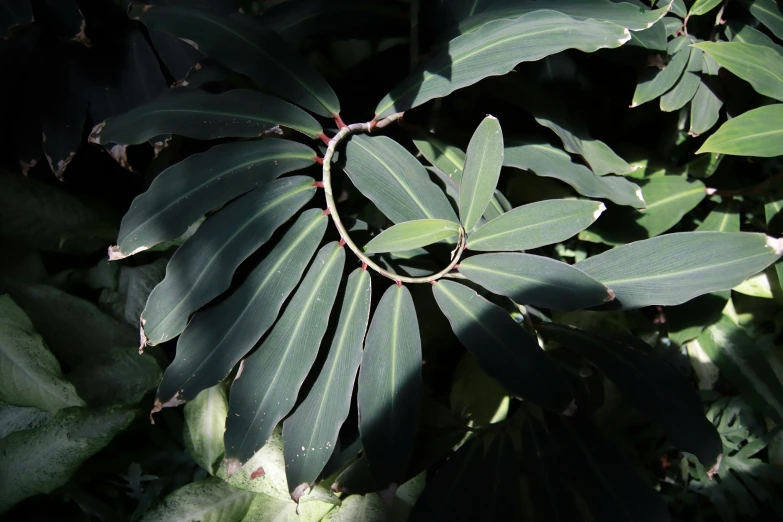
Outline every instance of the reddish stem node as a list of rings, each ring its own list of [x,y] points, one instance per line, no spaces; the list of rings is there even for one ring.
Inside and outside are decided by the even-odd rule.
[[[460,265],[459,264],[455,264],[457,265],[454,265],[453,269],[458,270]]]
[[[331,214],[331,213],[330,209],[326,208],[328,209],[323,210],[322,215],[327,216]]]
[[[339,113],[333,115],[334,120],[339,129],[341,129],[347,127],[347,126],[343,121]]]
[[[320,139],[326,144],[328,145],[330,143],[331,139],[322,132],[317,135],[317,137]]]
[[[396,283],[398,287],[402,287],[402,282],[401,280],[397,280]]]
[[[324,158],[317,156],[316,155],[313,159],[314,161],[320,165],[323,165],[324,163]]]
[[[344,247],[346,243],[345,239],[343,238],[341,238],[339,242],[339,246],[342,247]]]
[[[367,266],[368,266],[366,262],[363,261],[362,264],[362,271],[366,271],[367,270]]]
[[[312,184],[317,188],[323,188],[324,186],[323,182],[321,181],[316,181]]]
[[[431,281],[429,283],[434,286],[435,285],[437,284],[437,281],[435,280]]]
[[[368,129],[368,132],[372,132],[375,127],[377,124],[377,120],[373,119],[374,120],[370,121]]]

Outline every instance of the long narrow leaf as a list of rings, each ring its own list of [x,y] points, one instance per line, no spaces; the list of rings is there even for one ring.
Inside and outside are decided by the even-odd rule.
[[[497,119],[489,115],[483,120],[474,133],[468,147],[464,169],[460,186],[460,197],[459,204],[461,220],[465,230],[472,230],[486,210],[497,186],[504,155],[502,130]]]
[[[636,107],[659,97],[665,93],[674,86],[684,70],[690,55],[689,48],[680,49],[680,50],[673,55],[662,71],[656,68],[649,68],[645,69],[634,93],[631,107]]]
[[[740,42],[702,42],[693,46],[709,55],[721,66],[749,83],[758,93],[783,101],[783,58],[776,52],[768,47]]]
[[[375,237],[364,247],[365,252],[370,253],[407,251],[432,244],[442,240],[456,237],[459,232],[459,226],[456,222],[438,219],[407,221],[391,227]]]
[[[751,110],[726,122],[713,134],[706,141],[696,153],[713,152],[730,155],[766,157],[773,157],[783,155],[783,104],[773,104]]]
[[[741,0],[741,3],[749,10],[751,14],[772,32],[778,39],[783,39],[783,12],[781,12],[779,3],[775,0]]]

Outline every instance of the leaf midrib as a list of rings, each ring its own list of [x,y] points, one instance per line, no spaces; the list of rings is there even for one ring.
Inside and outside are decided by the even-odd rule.
[[[530,229],[545,227],[563,221],[568,221],[577,217],[581,217],[581,213],[574,213],[567,215],[558,217],[545,221],[541,221],[523,225],[519,227],[498,232],[474,239],[471,242],[469,237],[467,243],[475,248],[475,245],[507,234],[513,234]],[[516,217],[506,213],[490,221],[475,231],[474,236],[480,232],[485,227],[497,220],[507,216],[504,220],[510,220]]]

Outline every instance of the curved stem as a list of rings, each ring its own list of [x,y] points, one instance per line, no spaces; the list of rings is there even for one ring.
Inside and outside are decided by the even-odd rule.
[[[448,266],[439,272],[429,276],[419,277],[410,277],[398,274],[384,269],[367,256],[352,240],[340,218],[333,195],[331,181],[331,161],[337,146],[341,141],[351,134],[359,132],[370,132],[375,128],[382,128],[401,118],[402,112],[377,121],[353,124],[343,127],[329,142],[323,160],[323,186],[328,211],[343,241],[364,264],[384,276],[398,283],[432,283],[445,276],[458,264],[462,253],[466,246],[466,237],[464,229],[460,226],[458,243],[452,259]]]

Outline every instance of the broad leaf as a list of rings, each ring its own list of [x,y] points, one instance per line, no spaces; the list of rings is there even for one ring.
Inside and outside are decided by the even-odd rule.
[[[565,412],[572,400],[571,393],[553,363],[539,346],[534,338],[513,321],[503,309],[491,303],[466,286],[447,280],[440,280],[433,288],[433,293],[440,309],[448,319],[459,340],[476,358],[486,373],[497,380],[510,392],[557,412]]]
[[[402,483],[412,453],[419,417],[422,387],[421,369],[422,365],[421,346],[417,316],[409,289],[400,285],[393,285],[386,290],[376,308],[365,341],[358,381],[357,401],[359,413],[359,428],[362,442],[376,485],[383,490]]]
[[[246,192],[291,171],[301,169],[314,164],[315,153],[310,147],[290,141],[274,139],[268,139],[257,142],[241,142],[218,145],[206,152],[193,155],[165,170],[157,176],[147,191],[136,198],[123,218],[114,257],[125,257],[161,242],[180,237],[188,227],[209,211]]]
[[[627,45],[639,47],[653,51],[665,51],[667,47],[667,29],[664,21],[659,21],[649,28],[644,30],[632,32],[632,37]]]
[[[777,44],[768,36],[759,30],[747,25],[729,22],[728,27],[731,32],[731,36],[730,40],[733,42],[736,41],[756,45],[763,45],[776,51],[779,55],[783,56],[783,47]]]
[[[15,432],[0,440],[0,482],[3,486],[3,493],[0,497],[0,514],[23,499],[42,493],[48,493],[66,484],[82,463],[105,447],[117,433],[126,428],[134,418],[134,412],[121,408],[106,408],[98,410],[90,410],[82,408],[69,408],[61,411],[46,424],[32,429]]]
[[[258,137],[274,131],[275,127],[280,126],[291,128],[313,138],[322,132],[322,128],[314,118],[301,109],[285,101],[254,91],[239,89],[216,94],[182,88],[172,90],[147,103],[121,115],[110,118],[93,129],[89,137],[90,142],[103,145],[116,144],[120,146],[143,143],[161,134],[175,134],[197,139],[207,140],[231,137]]]
[[[505,420],[508,413],[510,398],[507,391],[494,379],[489,376],[482,370],[474,356],[469,353],[464,353],[454,371],[449,399],[452,413],[470,427],[481,428]]]
[[[226,456],[232,469],[246,462],[264,445],[279,421],[293,409],[300,388],[314,361],[327,326],[329,317],[336,295],[345,262],[345,249],[339,246],[337,242],[331,242],[320,249],[299,288],[292,298],[285,311],[258,350],[244,360],[242,367],[231,388],[229,408],[225,437]]]
[[[0,296],[0,400],[16,406],[34,407],[52,413],[71,406],[84,406],[84,402],[77,394],[74,386],[63,378],[59,362],[44,344],[40,336],[36,333],[32,323],[25,313],[14,302],[8,294]]]
[[[473,256],[459,263],[459,271],[469,279],[496,294],[507,296],[517,303],[526,304],[559,310],[575,310],[599,305],[611,299],[611,294],[605,286],[572,266],[549,258],[519,253],[498,253]]]
[[[323,78],[301,56],[289,50],[285,41],[273,32],[254,22],[252,18],[240,15],[229,18],[200,10],[172,7],[150,6],[133,6],[128,17],[139,20],[151,29],[162,30],[187,41],[204,54],[215,58],[225,65],[248,76],[273,93],[286,98],[322,116],[328,116],[339,113],[339,103],[335,94]]]
[[[503,251],[528,250],[566,240],[592,224],[606,208],[602,203],[584,200],[564,200],[546,200],[518,207],[488,222],[468,236],[468,249],[476,251]]]
[[[370,254],[384,252],[396,252],[407,251],[432,244],[442,240],[454,238],[459,234],[460,227],[458,223],[441,219],[424,219],[403,222],[393,226],[376,236],[364,246],[364,251]]]
[[[674,87],[660,98],[660,110],[667,112],[676,111],[692,100],[700,84],[700,74],[702,70],[703,59],[701,50],[691,45],[688,62],[682,75]],[[688,50],[684,49],[681,52]]]
[[[0,402],[0,440],[14,432],[36,428],[48,422],[52,417],[52,415],[44,411],[35,408],[14,406],[6,403]]]
[[[312,177],[295,176],[268,183],[246,194],[225,207],[200,226],[196,233],[177,250],[168,265],[166,278],[151,292],[141,319],[146,343],[153,345],[172,339],[183,331],[191,314],[229,287],[234,270],[246,258],[269,239],[274,231],[311,199],[315,192]]]
[[[203,480],[185,485],[167,496],[163,502],[149,511],[141,518],[141,522],[189,522],[197,520],[212,521],[240,522],[247,512],[256,495],[250,492],[232,487],[221,480],[213,477],[209,477]]]
[[[221,383],[202,391],[184,407],[185,426],[183,432],[184,445],[189,454],[198,464],[212,475],[214,475],[222,459],[225,450],[223,440],[226,419],[228,412],[228,402],[225,383]]]
[[[611,288],[616,297],[612,305],[625,309],[654,305],[671,305],[683,303],[697,296],[718,290],[727,290],[739,284],[749,276],[762,270],[781,256],[783,248],[779,240],[758,233],[689,232],[670,234],[621,246],[579,262],[574,266]]]
[[[463,173],[460,185],[460,195],[459,204],[461,221],[466,231],[472,230],[486,210],[495,191],[503,162],[504,151],[502,130],[497,119],[489,115],[483,120],[474,133],[471,139],[467,150]]]
[[[520,62],[533,61],[572,48],[587,52],[593,52],[602,48],[616,48],[631,38],[628,30],[614,24],[592,20],[579,21],[555,11],[539,10],[511,20],[498,20],[487,23],[477,30],[454,39],[393,90],[380,102],[375,111],[378,118],[410,109],[435,98],[443,97],[460,88],[471,85],[488,76],[505,74]]]
[[[690,111],[690,126],[689,135],[693,136],[697,136],[709,130],[717,123],[723,102],[719,94],[718,76],[719,70],[719,65],[707,53],[703,54],[704,62],[702,70],[702,79],[695,95],[691,102]]]
[[[412,136],[412,141],[421,154],[434,166],[438,168],[450,178],[458,185],[461,183],[466,156],[465,152],[459,148],[443,140],[431,133],[423,131],[417,131]]]
[[[653,100],[664,94],[673,87],[682,74],[688,61],[690,54],[688,47],[675,52],[663,70],[653,67],[647,67],[642,74],[633,96],[631,107],[636,107],[642,104]],[[675,43],[671,42],[670,48]],[[684,40],[687,37],[679,37]]]
[[[554,323],[541,324],[540,331],[542,336],[572,349],[597,366],[619,389],[628,400],[648,416],[667,433],[674,446],[697,457],[704,466],[711,468],[718,464],[723,450],[721,439],[714,427],[703,415],[703,405],[691,382],[666,362],[649,355],[651,348],[639,341],[640,347],[626,342],[623,338],[609,334],[601,335]]]
[[[577,192],[587,197],[607,199],[621,205],[643,208],[645,203],[639,186],[622,177],[616,176],[608,176],[598,177],[585,166],[574,163],[568,154],[547,144],[537,143],[530,143],[506,147],[505,152],[504,165],[525,170],[530,170],[540,176],[555,178],[568,184]]]
[[[689,16],[699,16],[707,13],[721,3],[722,0],[696,0],[691,7],[689,11]]]
[[[722,154],[746,156],[771,157],[783,155],[783,110],[783,104],[773,104],[748,111],[726,122],[713,134],[706,141],[696,153],[715,152]]]
[[[751,14],[765,26],[778,38],[783,40],[783,12],[781,12],[780,7],[776,0],[742,0],[741,3],[749,10]]]
[[[726,199],[713,209],[704,220],[696,229],[696,231],[740,232],[740,223],[739,204],[733,199]]]
[[[265,494],[259,494],[254,497],[245,517],[240,522],[319,522],[327,520],[325,516],[338,510],[334,502],[327,502],[328,498],[321,497],[302,502],[297,504],[288,500],[281,500]],[[323,493],[324,497],[329,494]]]
[[[253,455],[251,459],[238,469],[234,469],[231,461],[223,459],[216,475],[224,480],[233,487],[267,495],[294,505],[291,499],[286,480],[282,435],[280,426],[277,426],[272,432],[265,445]]]
[[[338,440],[338,433],[349,412],[356,373],[362,358],[362,346],[369,319],[371,299],[371,278],[367,270],[357,269],[349,276],[336,331],[325,362],[319,376],[305,400],[283,424],[283,433],[287,480],[295,501],[313,484],[332,455]]]
[[[783,57],[773,50],[765,46],[739,42],[704,42],[693,45],[710,56],[721,66],[749,83],[758,93],[783,101]]]
[[[195,313],[178,342],[176,358],[167,369],[158,391],[158,400],[164,402],[163,406],[175,405],[194,398],[202,391],[225,379],[236,364],[256,343],[273,323],[287,297],[296,286],[322,238],[327,226],[328,219],[320,209],[312,209],[303,213],[270,253],[259,263],[236,290],[226,299],[217,305]]]
[[[423,166],[406,150],[394,140],[382,136],[374,137],[362,135],[353,135],[346,147],[344,169],[356,187],[368,198],[394,223],[420,219],[442,219],[457,222],[457,216],[442,191],[432,182]]]

